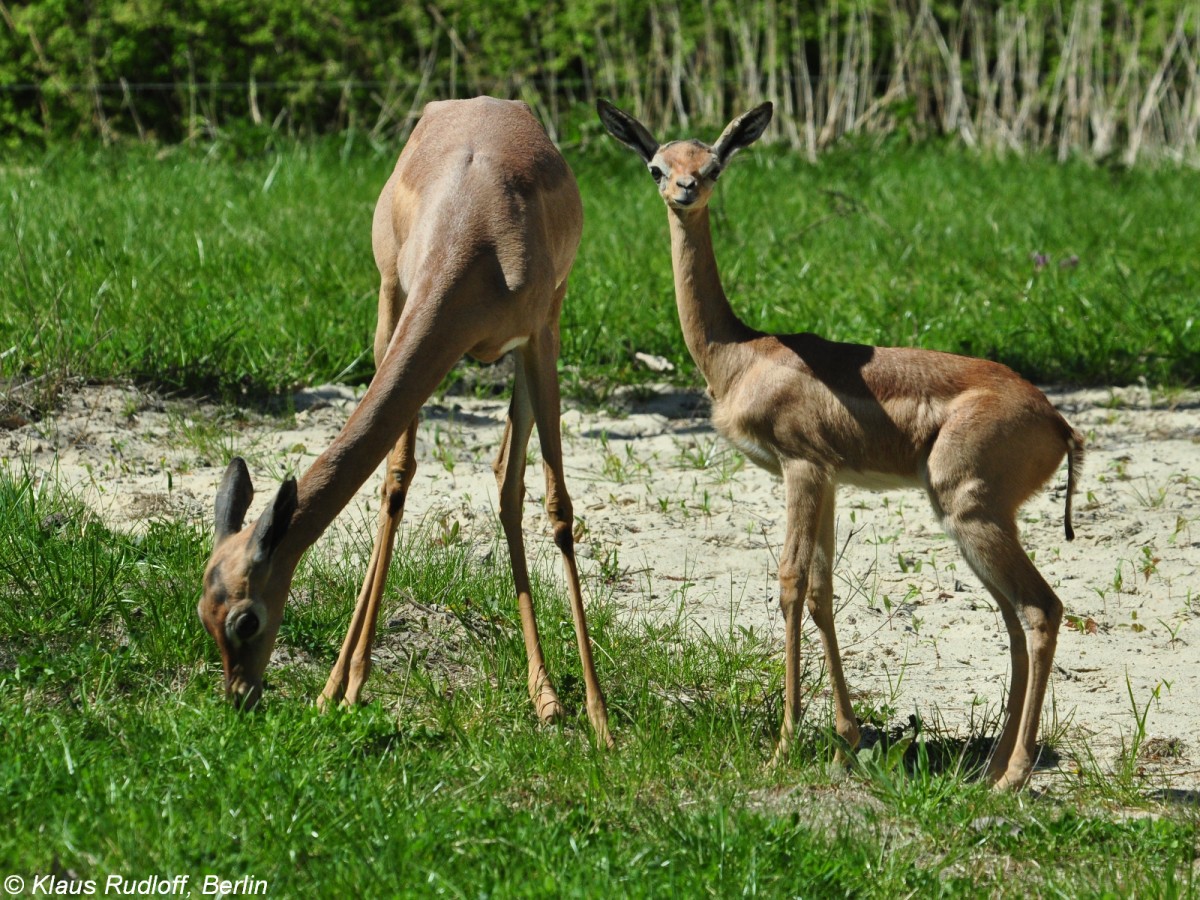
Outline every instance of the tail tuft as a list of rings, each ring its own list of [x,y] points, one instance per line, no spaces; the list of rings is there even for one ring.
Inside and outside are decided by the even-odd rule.
[[[1077,477],[1082,467],[1085,453],[1083,437],[1072,429],[1066,440],[1067,446],[1067,457],[1068,475],[1065,505],[1065,515],[1064,526],[1066,541],[1073,541],[1075,536],[1072,520],[1073,497],[1076,490]]]

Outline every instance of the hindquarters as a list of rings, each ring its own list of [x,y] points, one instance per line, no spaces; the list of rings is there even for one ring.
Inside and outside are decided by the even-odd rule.
[[[1083,439],[1037,389],[1022,380],[1020,390],[1004,394],[980,391],[964,393],[951,404],[930,448],[922,478],[939,517],[953,519],[985,512],[1003,520],[1015,520],[1017,510],[1056,473],[1065,456],[1068,462],[1066,529],[1068,540],[1074,535],[1070,524],[1071,498],[1083,457]]]
[[[380,196],[374,224],[377,250],[382,249],[381,270],[387,268],[389,244],[394,245],[403,280],[416,279],[432,259],[455,247],[490,248],[501,267],[506,288],[515,292],[530,279],[529,266],[548,267],[547,279],[556,284],[566,280],[582,231],[582,205],[575,179],[567,163],[524,103],[480,97],[468,100],[429,103],[397,162],[396,169]]]
[[[1061,601],[1034,565],[1020,541],[1016,520],[1017,509],[1054,474],[1066,455],[1068,464],[1066,536],[1071,537],[1070,501],[1082,455],[1082,439],[1035,388],[1029,385],[1017,404],[1005,396],[983,395],[968,397],[952,410],[936,437],[923,474],[929,496],[945,528],[1000,609],[1010,641],[1010,682],[1005,721],[989,763],[989,779],[1000,788],[1019,788],[1027,782],[1036,761],[1036,737],[1063,613]]]
[[[557,321],[565,283],[571,269],[582,230],[582,204],[572,171],[525,104],[482,97],[463,101],[441,101],[427,105],[377,203],[373,225],[373,245],[381,279],[380,320],[397,322],[417,305],[423,322],[413,323],[422,334],[453,327],[459,333],[478,331],[466,352],[488,361],[523,343],[546,324]]]

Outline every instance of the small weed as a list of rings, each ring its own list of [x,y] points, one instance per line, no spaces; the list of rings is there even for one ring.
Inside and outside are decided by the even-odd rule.
[[[883,669],[888,686],[887,698],[885,702],[885,707],[894,710],[896,706],[908,667],[908,651],[906,647],[904,656],[901,660],[898,670],[894,678],[890,669],[884,664]]]
[[[1158,564],[1162,559],[1154,553],[1148,545],[1141,548],[1142,556],[1139,567],[1146,581],[1149,581],[1150,577],[1158,572]]]
[[[434,544],[441,547],[449,547],[460,542],[461,525],[457,518],[452,518],[449,513],[442,513],[435,517],[435,529],[433,539]]]
[[[1132,730],[1127,734],[1122,734],[1121,749],[1118,759],[1116,776],[1120,784],[1130,788],[1140,771],[1139,762],[1147,734],[1147,723],[1150,707],[1159,703],[1164,689],[1169,693],[1171,688],[1171,683],[1164,680],[1157,682],[1150,692],[1145,704],[1139,708],[1130,677],[1126,672],[1126,687],[1134,722]]]
[[[1148,477],[1144,476],[1143,480],[1144,488],[1139,488],[1135,483],[1130,485],[1132,492],[1142,506],[1148,509],[1159,509],[1164,506],[1168,495],[1166,486],[1152,486]]]
[[[1141,773],[1140,759],[1146,740],[1146,722],[1150,715],[1150,708],[1159,702],[1164,689],[1170,693],[1172,683],[1161,680],[1153,686],[1145,703],[1140,706],[1134,694],[1133,683],[1126,672],[1126,691],[1129,697],[1129,708],[1133,715],[1133,727],[1127,732],[1122,732],[1121,749],[1117,756],[1116,768],[1109,779],[1105,779],[1091,753],[1091,749],[1084,745],[1084,754],[1088,763],[1086,767],[1081,765],[1081,770],[1094,773],[1107,791],[1118,790],[1132,794],[1136,794],[1136,780]]]
[[[233,456],[242,456],[252,465],[263,462],[258,459],[257,449],[262,437],[248,437],[248,433],[239,428],[239,420],[235,414],[227,413],[214,417],[191,415],[177,411],[172,411],[167,413],[170,430],[169,446],[189,448],[196,453],[200,465],[220,466],[226,464]]]
[[[607,435],[601,435],[601,444],[603,451],[603,472],[606,477],[618,484],[625,484],[644,481],[651,471],[650,463],[637,457],[633,442],[625,442],[623,453],[618,454],[610,450]]]
[[[917,736],[913,733],[891,742],[879,741],[868,748],[860,750],[853,757],[856,770],[876,788],[890,794],[895,794],[904,773],[903,766],[905,754]]]
[[[572,533],[574,544],[581,544],[588,535],[590,531],[586,517],[576,513]]]
[[[1177,622],[1173,625],[1165,619],[1160,618],[1157,620],[1170,635],[1166,646],[1174,648],[1182,643],[1178,636],[1180,630],[1184,622]]]
[[[456,437],[439,426],[434,427],[434,446],[431,452],[432,457],[439,461],[447,473],[453,474],[457,463],[457,452],[462,446],[462,436]]]
[[[605,544],[598,547],[596,558],[598,562],[598,570],[600,579],[606,584],[613,584],[621,580],[625,573],[620,563],[619,550],[615,544]]]
[[[1123,561],[1118,560],[1116,568],[1110,585],[1114,593],[1119,596],[1125,584],[1123,572]]]
[[[679,446],[678,463],[685,468],[691,468],[715,473],[717,483],[722,484],[730,482],[736,474],[744,468],[745,458],[721,439],[715,436],[707,439],[697,439],[688,444]]]
[[[705,440],[695,439],[688,444],[679,446],[678,463],[684,467],[704,470],[712,467],[721,450],[720,439],[716,437],[711,437]]]
[[[1177,513],[1175,525],[1171,535],[1167,540],[1173,545],[1177,545],[1182,535],[1185,541],[1191,541],[1190,521],[1181,514]]]
[[[1096,621],[1090,616],[1082,616],[1071,614],[1065,614],[1064,619],[1068,627],[1083,634],[1095,634],[1099,631],[1099,627]]]
[[[122,404],[121,413],[121,417],[128,421],[132,421],[136,419],[137,414],[145,408],[144,402],[140,395],[134,394],[126,397]]]

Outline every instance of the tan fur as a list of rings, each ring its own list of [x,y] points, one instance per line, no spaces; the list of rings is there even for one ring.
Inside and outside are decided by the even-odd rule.
[[[414,452],[418,409],[453,365],[464,353],[488,362],[517,346],[517,372],[507,428],[494,470],[500,490],[500,515],[509,545],[529,664],[529,691],[542,720],[559,716],[563,710],[546,672],[533,609],[521,526],[526,444],[536,423],[547,482],[547,508],[563,558],[583,668],[589,716],[602,743],[609,742],[605,704],[594,669],[572,544],[572,508],[563,480],[556,367],[560,310],[582,229],[582,203],[570,169],[523,103],[481,98],[428,104],[381,193],[373,216],[372,245],[381,280],[374,350],[377,374],[340,434],[297,483],[284,483],[273,506],[279,528],[240,528],[251,488],[243,464],[231,465],[217,499],[217,541],[206,571],[200,617],[221,648],[228,695],[247,707],[257,701],[296,564],[387,454],[380,522],[368,570],[339,659],[322,694],[322,702],[355,702],[369,671],[372,641],[396,532],[415,469]]]
[[[781,603],[786,622],[784,723],[776,760],[787,754],[800,712],[800,600],[804,600],[821,635],[834,696],[837,732],[850,749],[858,744],[859,732],[843,673],[833,620],[832,586],[835,492],[839,482],[875,487],[918,486],[925,490],[938,517],[1000,607],[1010,638],[1012,670],[1006,720],[990,762],[989,776],[1000,787],[1018,788],[1028,781],[1036,756],[1036,735],[1063,606],[1027,557],[1018,540],[1015,511],[1067,461],[1066,534],[1071,538],[1070,506],[1083,440],[1039,390],[999,363],[932,351],[836,343],[811,334],[767,335],[746,326],[733,312],[721,285],[712,244],[707,205],[717,177],[736,151],[756,140],[772,116],[768,103],[732,121],[712,148],[695,140],[659,145],[641,123],[602,100],[598,112],[609,131],[644,159],[667,206],[678,311],[687,347],[707,380],[717,429],[754,462],[783,477],[788,515],[780,567]]]

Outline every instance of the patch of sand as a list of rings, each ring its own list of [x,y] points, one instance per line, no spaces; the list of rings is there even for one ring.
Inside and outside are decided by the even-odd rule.
[[[1200,789],[1200,398],[1192,394],[1157,400],[1145,389],[1049,391],[1052,400],[1089,442],[1075,513],[1076,541],[1065,542],[1062,524],[1065,469],[1020,514],[1025,545],[1066,606],[1046,717],[1075,729],[1103,766],[1112,763],[1135,729],[1134,706],[1147,711],[1146,771],[1166,777],[1172,790]],[[568,409],[563,415],[568,485],[575,506],[584,579],[612,581],[615,601],[634,621],[685,615],[693,627],[719,632],[742,626],[783,641],[775,566],[785,518],[781,485],[749,463],[714,434],[703,395],[667,389],[628,391],[621,414]],[[995,715],[1008,679],[1007,636],[997,608],[940,529],[920,491],[877,493],[846,487],[839,491],[836,584],[839,634],[851,688],[893,706],[902,721],[913,709],[952,730],[979,716],[981,699]],[[112,527],[131,528],[164,515],[209,523],[213,496],[230,449],[247,457],[259,490],[251,520],[285,471],[302,472],[334,438],[356,401],[355,391],[330,385],[296,395],[294,416],[238,421],[209,408],[107,385],[78,391],[53,418],[0,433],[9,463],[74,488]],[[490,466],[504,428],[504,401],[446,398],[425,407],[418,449],[419,468],[408,500],[407,526],[458,527],[464,539],[490,543],[496,533],[496,489]],[[526,517],[530,553],[555,555],[541,509],[544,492],[539,466],[530,465]],[[316,549],[328,548],[345,529],[368,528],[376,513],[378,479],[371,479]],[[808,652],[820,653],[813,632]]]

